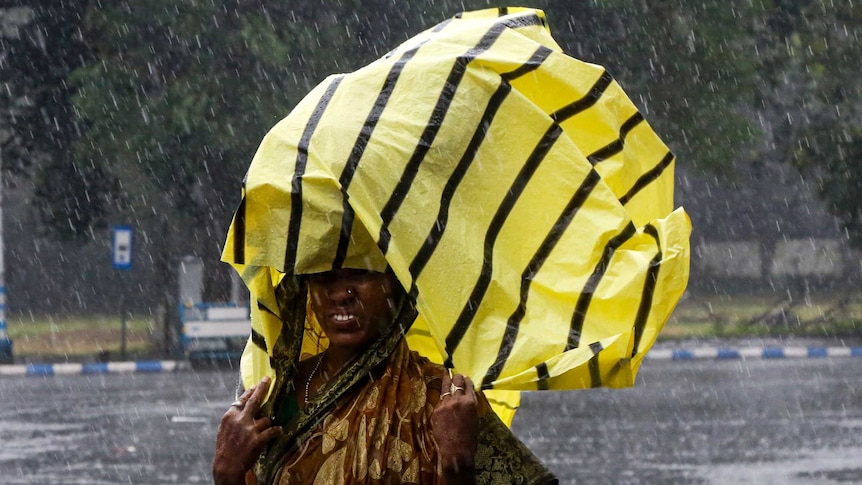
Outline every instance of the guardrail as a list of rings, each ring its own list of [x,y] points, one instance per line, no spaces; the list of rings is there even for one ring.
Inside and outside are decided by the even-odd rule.
[[[685,360],[708,359],[720,360],[737,359],[788,359],[811,358],[844,357],[862,357],[862,347],[774,347],[728,348],[715,347],[711,348],[673,349],[651,349],[646,356],[646,360]]]
[[[89,363],[28,364],[24,365],[0,365],[0,376],[44,376],[67,375],[85,375],[115,373],[152,373],[177,371],[186,369],[189,365],[184,361],[124,361],[123,362]]]
[[[653,349],[646,355],[646,360],[653,361],[669,360],[676,361],[709,360],[760,360],[783,359],[813,359],[862,357],[862,347],[801,347],[727,348],[713,347],[715,348],[669,349]],[[41,377],[65,375],[85,375],[115,373],[151,373],[184,371],[193,368],[189,360],[166,361],[141,361],[127,362],[37,364],[15,365],[0,365],[0,376],[28,376]]]

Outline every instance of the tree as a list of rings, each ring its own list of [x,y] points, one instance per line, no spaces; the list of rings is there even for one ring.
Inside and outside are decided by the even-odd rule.
[[[754,40],[750,34],[750,24],[743,20],[754,16],[756,7],[740,2],[737,6],[714,0],[702,2],[668,1],[614,0],[605,2],[554,2],[550,8],[558,17],[562,10],[567,29],[556,28],[557,39],[575,56],[604,65],[632,96],[635,103],[681,161],[701,171],[729,174],[733,171],[732,162],[747,155],[748,143],[756,137],[758,130],[748,117],[746,107],[752,103],[756,85],[757,67]]]
[[[0,61],[0,75],[4,88],[0,92],[0,112],[4,117],[4,127],[10,130],[2,141],[3,169],[21,175],[36,176],[42,216],[58,237],[66,239],[85,237],[89,227],[103,223],[112,200],[100,197],[113,182],[108,174],[95,167],[75,164],[71,152],[72,143],[83,128],[70,101],[76,89],[66,81],[72,71],[92,59],[92,53],[79,34],[82,16],[88,2],[84,0],[59,2],[47,0],[38,0],[18,11],[27,18],[14,38],[0,38],[0,50],[6,54]]]
[[[862,86],[859,82],[859,65],[862,65],[862,5],[848,0],[829,1],[815,0],[785,9],[779,35],[785,46],[780,58],[789,78],[794,79],[799,93],[793,101],[787,100],[780,104],[787,112],[779,129],[790,160],[805,174],[814,180],[820,194],[830,211],[840,219],[852,245],[862,249],[862,140]]]
[[[291,58],[292,48],[278,37],[268,11],[258,2],[229,2],[225,6],[210,2],[178,2],[138,1],[91,8],[87,14],[85,36],[97,54],[97,61],[78,69],[70,80],[80,89],[74,104],[87,124],[87,132],[74,146],[77,161],[103,168],[120,179],[128,217],[140,221],[154,205],[167,208],[152,225],[166,228],[164,251],[175,243],[185,227],[193,227],[191,238],[199,243],[190,250],[208,261],[208,299],[224,299],[226,272],[217,270],[218,254],[230,212],[238,199],[238,185],[258,139],[296,101],[296,88],[286,81],[297,74],[283,60]]]
[[[631,92],[645,93],[634,99],[676,153],[685,171],[693,168],[714,180],[719,192],[734,197],[746,196],[739,188],[749,188],[752,217],[720,209],[698,214],[696,234],[709,239],[758,238],[761,251],[761,274],[768,278],[776,245],[785,237],[810,237],[815,230],[834,227],[831,219],[800,225],[806,218],[801,206],[807,198],[806,187],[810,187],[842,222],[852,243],[862,248],[862,172],[860,168],[860,87],[858,79],[862,9],[850,1],[828,2],[819,0],[754,2],[697,2],[618,0],[582,7],[568,18],[569,31],[560,38],[582,56],[592,56],[611,70]],[[715,195],[702,206],[711,208],[726,201]],[[718,213],[735,219],[709,219]],[[789,178],[796,182],[784,184],[775,181]]]
[[[353,69],[379,56],[411,23],[386,22],[378,13],[385,6],[395,12],[385,1],[305,2],[266,2],[251,0],[212,2],[188,0],[170,3],[149,0],[92,6],[87,13],[84,36],[97,55],[95,61],[77,69],[69,80],[79,89],[73,103],[87,131],[76,143],[74,155],[78,166],[88,166],[117,178],[128,215],[135,218],[148,217],[157,201],[170,208],[160,215],[169,233],[181,234],[185,227],[197,228],[189,238],[200,242],[194,252],[212,264],[217,261],[231,211],[238,204],[240,180],[263,134],[292,108],[299,99],[328,73]],[[208,265],[207,299],[225,299],[227,272],[214,270],[215,264]]]

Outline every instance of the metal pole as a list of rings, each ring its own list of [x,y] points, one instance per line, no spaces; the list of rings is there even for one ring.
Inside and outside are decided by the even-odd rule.
[[[5,246],[3,238],[2,196],[3,192],[2,165],[2,153],[0,153],[0,363],[11,363],[13,359],[12,342],[7,333],[6,312],[6,295],[4,275],[5,273],[5,263],[4,259],[5,251]]]
[[[120,298],[121,326],[121,338],[120,359],[124,362],[127,358],[127,322],[126,318],[125,297],[125,293],[123,293]]]

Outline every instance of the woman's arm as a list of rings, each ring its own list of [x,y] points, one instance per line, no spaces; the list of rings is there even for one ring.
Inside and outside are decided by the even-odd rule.
[[[282,427],[273,426],[269,417],[257,418],[257,413],[270,385],[270,378],[265,376],[258,385],[248,388],[223,416],[217,434],[215,455],[213,462],[213,479],[215,485],[246,485],[246,473],[251,469],[267,442],[281,433]]]
[[[476,483],[475,455],[478,443],[478,434],[479,424],[476,392],[470,378],[457,374],[451,378],[446,373],[443,378],[440,400],[431,415],[432,430],[438,447],[438,451],[443,477],[443,483],[472,485]]]

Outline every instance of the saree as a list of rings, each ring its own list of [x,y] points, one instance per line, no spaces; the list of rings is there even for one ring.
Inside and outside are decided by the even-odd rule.
[[[362,385],[337,403],[305,440],[295,442],[283,459],[273,482],[280,485],[303,484],[368,484],[385,483],[430,484],[439,483],[441,472],[430,424],[431,413],[440,398],[440,385],[445,369],[409,350],[406,341],[402,340],[389,360],[372,372]],[[529,450],[509,430],[493,411],[482,393],[478,393],[480,430],[478,450],[475,456],[478,484],[536,484],[557,483],[553,476]]]
[[[255,483],[286,485],[297,484],[347,484],[352,485],[392,483],[431,484],[441,483],[442,472],[431,425],[431,415],[440,398],[442,378],[447,369],[410,350],[404,335],[417,314],[413,303],[406,297],[401,300],[393,323],[358,358],[327,383],[299,410],[293,395],[295,391],[296,354],[285,353],[274,365],[291,373],[282,376],[263,412],[272,416],[274,422],[284,427],[284,433],[268,445],[254,468]],[[479,425],[478,444],[474,458],[478,484],[555,484],[557,480],[495,413],[482,392],[477,392]],[[279,292],[282,310],[295,312],[285,315],[286,328],[297,332],[314,333],[313,312],[306,312],[302,304],[307,292],[300,278],[294,278],[295,285],[281,285],[286,291]],[[301,348],[290,346],[296,352],[301,352]],[[296,326],[302,320],[303,328]]]

